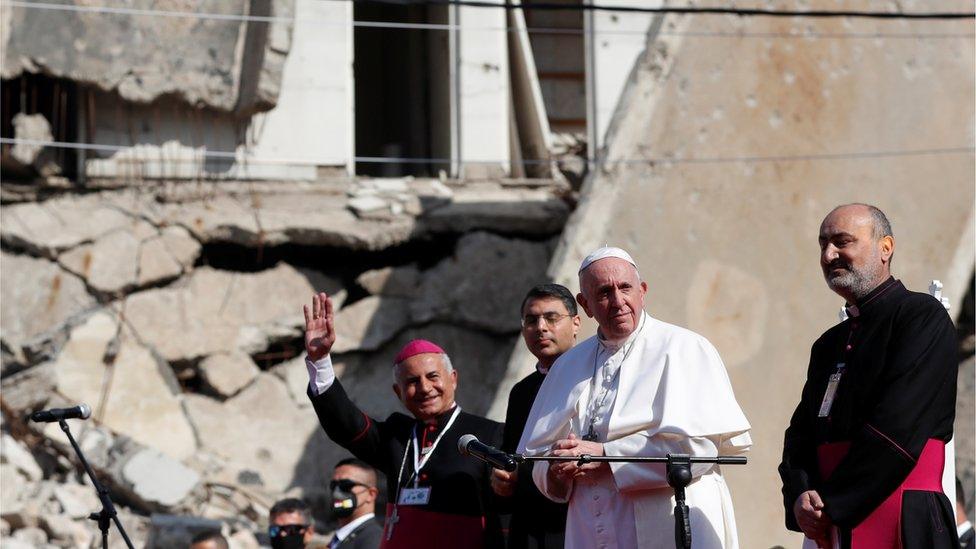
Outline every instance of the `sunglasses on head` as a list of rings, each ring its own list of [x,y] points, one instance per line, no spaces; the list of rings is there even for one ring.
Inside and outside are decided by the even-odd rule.
[[[339,479],[337,480],[331,480],[329,484],[330,491],[334,491],[337,487],[345,492],[349,492],[356,486],[362,486],[367,488],[371,488],[368,485],[361,483],[348,479]]]
[[[309,526],[306,524],[290,524],[288,525],[273,525],[269,527],[268,532],[270,538],[275,538],[284,536],[299,535],[303,535]]]

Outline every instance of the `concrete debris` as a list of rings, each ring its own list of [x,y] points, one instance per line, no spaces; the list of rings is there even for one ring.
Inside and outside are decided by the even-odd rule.
[[[492,231],[497,233],[541,236],[556,234],[564,226],[570,212],[568,205],[549,190],[510,190],[492,186],[485,188],[475,188],[455,194],[451,202],[428,211],[422,218],[424,228],[431,232],[452,232],[465,233],[478,230]]]
[[[52,77],[69,79],[101,90],[116,92],[125,100],[146,105],[165,96],[177,98],[189,106],[210,108],[243,116],[276,106],[283,68],[290,46],[294,0],[284,0],[265,3],[257,14],[250,3],[240,0],[202,0],[193,4],[199,12],[220,15],[220,19],[154,18],[136,14],[115,14],[111,17],[93,17],[83,13],[66,15],[60,11],[12,8],[7,15],[1,73],[4,79],[14,78],[25,72],[42,72]],[[272,23],[256,24],[232,20],[249,15],[273,16]],[[121,46],[132,43],[134,35],[140,44],[152,44],[151,48]],[[68,4],[88,5],[80,0],[74,0]]]
[[[164,509],[174,507],[184,501],[200,483],[199,474],[159,451],[147,448],[129,458],[122,469],[122,477],[129,485],[131,490],[143,501],[156,505]]]
[[[102,424],[117,433],[124,434],[145,445],[155,447],[178,459],[191,455],[196,448],[194,435],[180,404],[178,384],[169,366],[159,362],[150,350],[140,343],[128,329],[119,330],[117,317],[109,311],[104,310],[92,315],[85,323],[72,330],[69,340],[54,364],[57,392],[72,402],[87,402],[93,406],[93,415]],[[106,366],[102,359],[117,337],[119,341],[116,360],[112,366]],[[103,394],[106,379],[111,379],[111,392]]]
[[[284,262],[275,267],[258,273],[239,273],[206,268],[197,269],[177,285],[135,293],[129,296],[126,306],[126,318],[142,341],[152,346],[166,360],[170,362],[192,360],[221,352],[241,351],[250,354],[265,350],[271,342],[300,337],[304,328],[301,308],[316,291],[327,291],[340,307],[345,295],[336,280],[310,271],[299,271]]]
[[[140,242],[130,230],[120,230],[103,236],[92,243],[79,246],[59,256],[59,261],[65,268],[84,279],[96,291],[107,294],[118,295],[134,286],[137,280],[140,264]]]
[[[260,370],[249,355],[235,351],[224,353],[218,353],[205,358],[199,365],[200,373],[204,382],[221,396],[226,397],[232,396],[246,386],[259,374]]]
[[[3,326],[2,339],[6,347],[20,352],[32,342],[48,340],[72,317],[92,307],[96,301],[87,293],[82,281],[50,261],[0,251],[0,261],[3,271],[0,281],[0,322]]]
[[[12,169],[16,172],[21,172],[25,175],[31,173],[46,177],[57,175],[61,170],[55,159],[54,154],[42,144],[53,140],[49,121],[40,113],[29,115],[22,113],[16,113],[12,119],[14,138],[23,141],[13,145],[10,150],[9,160],[13,161],[11,166],[3,166],[7,169]]]
[[[23,446],[11,436],[3,432],[0,436],[0,464],[7,464],[13,466],[17,472],[21,474],[28,480],[33,482],[40,481],[43,476],[43,471],[32,454]]]
[[[414,265],[408,265],[399,267],[388,267],[366,271],[356,278],[356,283],[372,295],[380,295],[394,297],[413,297],[419,288],[421,277],[419,269]]]
[[[389,209],[390,205],[387,201],[375,196],[366,196],[360,195],[349,199],[347,203],[348,207],[355,213],[359,215],[366,213],[384,209]]]
[[[16,530],[13,534],[14,539],[28,544],[32,547],[40,547],[47,544],[48,536],[44,530],[38,527],[27,527]]]
[[[416,298],[410,302],[412,320],[416,323],[438,320],[452,321],[496,333],[513,333],[520,330],[519,307],[527,289],[545,280],[546,267],[551,253],[549,244],[504,238],[486,232],[474,232],[466,235],[459,240],[454,257],[444,260],[423,274],[421,288]]]
[[[335,318],[336,341],[333,349],[333,353],[342,353],[354,350],[363,351],[373,351],[396,335],[410,324],[410,311],[408,301],[401,298],[370,296],[340,310]]]
[[[100,502],[94,490],[90,485],[72,484],[61,484],[55,492],[55,497],[61,508],[61,513],[70,518],[85,518],[91,513],[100,509]]]
[[[295,405],[288,389],[278,376],[262,372],[251,384],[237,395],[222,403],[200,395],[185,395],[185,407],[203,449],[224,458],[226,462],[241,469],[249,468],[259,474],[264,488],[273,493],[282,491],[294,484],[304,485],[313,483],[315,478],[321,478],[322,461],[308,449],[309,438],[323,436],[314,413]]]
[[[270,372],[279,377],[286,385],[294,403],[300,408],[311,407],[311,403],[307,395],[307,390],[309,381],[307,368],[305,362],[306,355],[303,352],[301,355],[283,363],[276,365]]]
[[[50,539],[68,543],[70,546],[79,547],[89,547],[94,537],[93,532],[88,528],[84,522],[77,521],[63,515],[48,515],[41,518],[41,527]]]

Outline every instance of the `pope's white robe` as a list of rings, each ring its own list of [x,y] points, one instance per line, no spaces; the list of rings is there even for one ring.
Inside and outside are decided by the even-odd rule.
[[[595,366],[601,384],[609,381],[600,374],[623,358],[619,374],[610,387],[610,399],[595,423],[598,441],[603,442],[606,456],[664,456],[671,452],[703,457],[739,455],[750,448],[749,424],[736,401],[726,371],[716,349],[703,337],[694,332],[656,320],[643,312],[638,329],[620,347],[607,346],[594,335],[562,355],[552,367],[532,407],[518,450],[526,455],[547,455],[552,445],[572,433],[581,438],[589,426],[588,408]],[[569,501],[566,538],[566,548],[674,548],[674,493],[667,483],[664,464],[610,463],[610,471],[588,482],[574,481],[568,496],[561,497],[548,486],[547,462],[536,462],[532,478],[543,494],[556,501]],[[691,511],[693,546],[697,549],[738,547],[731,496],[717,465],[699,464],[692,466],[693,482],[686,489],[686,501]]]

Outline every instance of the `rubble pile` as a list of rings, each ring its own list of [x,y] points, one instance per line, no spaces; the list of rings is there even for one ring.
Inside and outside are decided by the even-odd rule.
[[[487,411],[519,330],[518,307],[526,288],[544,280],[555,240],[569,215],[565,184],[550,182],[456,184],[438,180],[399,179],[278,183],[176,183],[62,194],[40,201],[6,202],[0,210],[0,311],[3,323],[0,454],[0,534],[4,547],[87,547],[101,544],[99,530],[87,516],[101,506],[59,425],[27,423],[25,417],[38,409],[88,403],[94,412],[89,420],[68,422],[98,477],[111,491],[123,523],[136,546],[169,547],[183,544],[198,531],[221,528],[235,547],[258,547],[271,503],[289,494],[308,498],[322,521],[330,466],[347,455],[322,434],[306,395],[301,308],[315,291],[329,292],[337,306],[335,366],[349,393],[368,413],[382,417],[399,408],[391,390],[390,360],[400,345],[415,337],[431,338],[448,350],[461,375],[458,400],[475,413]],[[121,547],[122,539],[113,531],[111,545]]]

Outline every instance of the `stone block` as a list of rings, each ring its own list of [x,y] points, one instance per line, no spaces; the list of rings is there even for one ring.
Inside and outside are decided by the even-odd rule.
[[[81,1],[67,2],[74,10],[46,10],[12,7],[7,15],[9,26],[5,28],[2,77],[6,79],[43,67],[44,73],[117,93],[125,100],[140,103],[150,103],[165,96],[177,98],[188,104],[247,115],[255,111],[271,109],[276,103],[284,61],[290,48],[292,0],[258,3],[257,7],[244,0],[204,0],[193,5],[191,12],[210,13],[216,17],[157,17],[150,14],[117,13],[107,17],[102,14],[85,11],[86,3]],[[246,22],[235,19],[248,15],[281,16],[271,22]],[[139,5],[150,10],[172,11],[170,3],[154,1]]]
[[[420,284],[420,272],[414,264],[396,267],[387,267],[366,271],[357,277],[356,283],[373,295],[410,298],[416,295]]]
[[[177,285],[161,289],[154,289],[132,294],[127,300],[126,317],[142,340],[151,345],[167,361],[191,360],[221,352],[241,351],[250,354],[265,350],[271,342],[300,336],[305,326],[301,308],[316,291],[328,291],[340,305],[344,297],[338,282],[314,272],[298,270],[283,263],[275,267],[258,273],[238,273],[206,268],[197,269]]]
[[[70,518],[77,519],[86,517],[91,513],[100,510],[100,503],[93,487],[86,485],[65,483],[59,486],[54,495],[61,508],[61,513]]]
[[[185,466],[178,461],[156,450],[147,448],[137,453],[128,459],[122,469],[122,477],[136,495],[143,501],[164,508],[171,508],[185,501],[202,480],[197,472]]]
[[[54,258],[61,252],[84,243],[93,242],[103,235],[119,230],[132,230],[145,222],[130,216],[122,210],[111,205],[99,195],[66,195],[41,202],[14,204],[0,208],[0,217],[4,218],[0,226],[0,237],[3,241],[29,250],[38,255]]]
[[[403,330],[410,322],[410,312],[407,300],[401,298],[369,296],[341,309],[336,315],[335,321],[336,339],[332,352],[341,353],[352,351],[373,351]]]
[[[305,361],[306,353],[302,353],[301,355],[283,363],[276,365],[270,372],[279,377],[285,384],[295,404],[300,408],[312,407],[307,395],[308,381],[308,373]],[[337,357],[333,357],[334,362]]]
[[[252,381],[261,372],[249,355],[237,352],[218,353],[205,358],[199,365],[200,373],[204,381],[220,395],[226,397],[232,396]]]
[[[145,445],[156,448],[178,459],[191,455],[196,449],[194,435],[180,404],[179,387],[168,364],[158,362],[152,352],[140,343],[128,329],[118,330],[118,321],[113,313],[104,310],[95,314],[72,331],[69,339],[53,366],[57,382],[57,391],[70,401],[91,403],[96,420],[116,433],[124,434]],[[108,345],[117,345],[118,353],[113,366],[108,367],[102,362]],[[111,368],[111,391],[103,396],[103,384],[107,368]],[[104,401],[103,409],[93,406]],[[119,343],[113,343],[118,335]]]
[[[49,515],[41,518],[41,527],[47,534],[52,541],[59,542],[68,546],[79,547],[89,547],[94,537],[85,524],[62,515]]]
[[[58,260],[65,268],[86,280],[93,289],[104,294],[118,295],[136,285],[141,263],[140,241],[130,230],[111,232],[99,238],[94,243],[81,245],[60,255]]]
[[[318,433],[319,426],[314,413],[296,406],[285,384],[275,374],[261,373],[251,384],[235,396],[223,402],[199,395],[187,395],[185,402],[187,413],[194,427],[202,449],[223,457],[227,463],[240,469],[250,469],[257,473],[264,488],[270,492],[282,491],[294,484],[305,484],[310,481],[301,472],[299,467],[320,467],[306,451],[307,440]]]
[[[44,530],[38,527],[27,527],[23,528],[20,528],[13,532],[13,539],[30,544],[33,547],[39,547],[47,544],[48,540],[48,535]]]
[[[453,257],[443,260],[431,269],[423,273],[421,287],[418,297],[410,302],[412,320],[417,323],[433,320],[453,321],[495,333],[514,333],[520,330],[519,307],[526,291],[533,286],[546,280],[545,270],[550,256],[549,244],[506,238],[483,232],[466,234],[459,240]]]
[[[44,177],[60,174],[60,168],[49,150],[43,144],[24,143],[20,142],[13,145],[10,150],[10,158],[16,162],[13,168],[36,173]],[[48,142],[53,140],[49,121],[40,113],[30,115],[23,113],[16,113],[12,119],[14,137],[19,140],[39,142]]]
[[[43,477],[43,471],[34,456],[20,443],[8,434],[4,433],[0,435],[0,463],[14,466],[18,472],[24,475],[26,479],[33,482],[40,481]]]
[[[94,306],[95,300],[86,290],[83,282],[77,277],[61,269],[56,263],[22,255],[15,255],[0,251],[0,322],[3,326],[2,339],[9,348],[20,349],[32,340],[48,338],[72,317]]]

